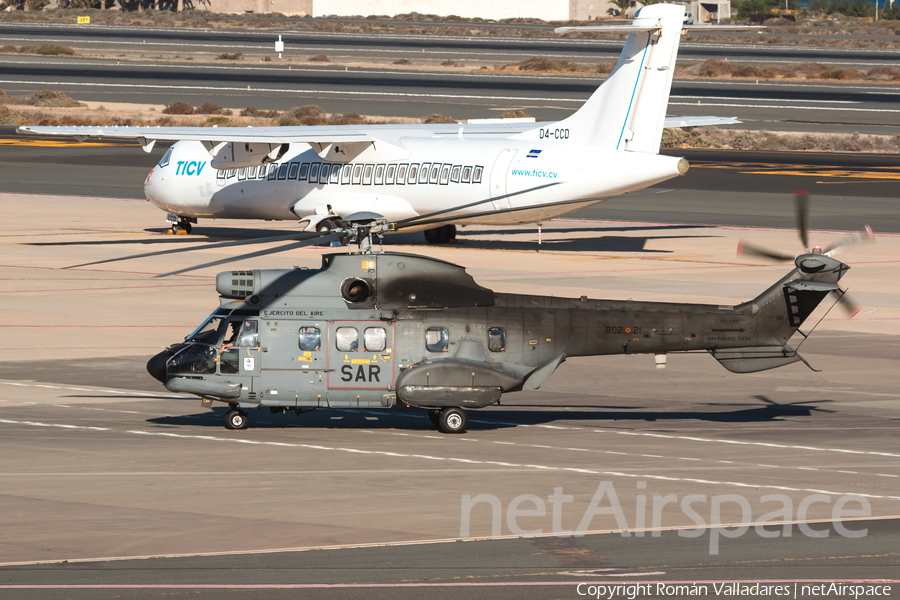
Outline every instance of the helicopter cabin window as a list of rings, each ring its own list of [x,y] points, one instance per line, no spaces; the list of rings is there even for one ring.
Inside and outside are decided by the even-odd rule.
[[[386,347],[386,332],[384,328],[378,327],[365,328],[364,334],[365,350],[369,352],[383,352]]]
[[[238,178],[241,182],[247,179],[247,173],[248,169],[247,168],[243,168],[239,170]]]
[[[337,351],[346,352],[356,352],[358,349],[358,331],[353,327],[341,327],[336,330],[335,337]]]
[[[441,164],[434,164],[431,168],[429,178],[429,183],[435,184],[438,183],[438,179],[439,173],[441,169]]]
[[[157,165],[161,168],[166,167],[169,163],[169,162],[173,149],[171,146],[163,155]]]
[[[396,171],[396,165],[389,165],[386,170],[385,179],[385,184],[391,184],[394,182]]]
[[[363,165],[355,165],[353,172],[352,184],[360,184],[361,182],[362,173],[363,169]]]
[[[342,174],[341,179],[342,179],[341,183],[345,185],[350,184],[351,180],[351,176],[353,169],[352,165],[344,165]]]
[[[464,166],[462,171],[461,182],[464,183],[470,183],[472,174],[472,167],[468,166]]]
[[[365,165],[365,169],[363,177],[363,184],[368,185],[372,183],[372,178],[374,166],[370,164]]]
[[[225,170],[217,170],[217,174],[216,176],[218,181],[224,181],[226,177],[226,173],[227,174]]]
[[[457,165],[453,167],[450,176],[450,180],[455,183],[459,182],[461,166]]]
[[[483,168],[482,166],[475,166],[473,173],[473,183],[481,183],[482,180]]]
[[[298,180],[306,180],[308,176],[309,170],[309,163],[302,163],[298,175]]]
[[[409,167],[407,183],[411,184],[415,184],[417,179],[418,170],[419,168],[418,164],[411,164]]]
[[[448,352],[448,341],[449,341],[447,329],[443,328],[429,328],[426,332],[426,350],[430,352]]]
[[[234,169],[230,169],[227,173],[227,178],[232,179],[230,178],[234,178],[236,174],[236,170]]]
[[[302,351],[319,351],[321,348],[321,335],[318,327],[301,327],[299,330],[299,349]]]
[[[258,167],[254,166],[249,169],[248,178],[249,179],[256,179]]]
[[[426,184],[428,179],[428,173],[432,163],[422,163],[419,173],[418,183],[422,184]]]
[[[329,182],[336,185],[340,183],[341,175],[341,165],[334,164],[336,165],[332,165],[332,168]]]
[[[288,163],[282,163],[279,167],[277,177],[278,180],[285,180],[287,176],[289,165]]]
[[[382,185],[384,182],[384,177],[385,165],[376,165],[375,170],[375,179],[374,181],[375,185]]]
[[[300,164],[297,162],[291,162],[289,168],[287,178],[292,180],[296,179],[299,169]]]
[[[330,175],[330,171],[331,165],[326,163],[322,165],[320,170],[319,177],[319,184],[328,184],[329,179]]]
[[[274,180],[278,169],[278,165],[276,164],[270,164],[269,167],[267,178],[269,180]]]
[[[447,185],[449,180],[450,173],[451,167],[450,165],[444,165],[442,168],[440,178],[440,185]]]
[[[396,180],[396,184],[403,185],[405,181],[407,170],[407,165],[402,164],[398,166]]]
[[[505,329],[497,327],[493,327],[489,329],[488,336],[488,344],[490,352],[505,352]]]
[[[309,178],[309,182],[315,184],[317,181],[320,167],[320,163],[312,163],[310,167]]]

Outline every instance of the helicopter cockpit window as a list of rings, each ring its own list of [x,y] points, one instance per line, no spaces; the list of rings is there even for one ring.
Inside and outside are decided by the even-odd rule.
[[[254,347],[258,346],[258,322],[254,320],[243,321],[239,341],[236,345],[243,347]]]
[[[173,149],[171,146],[164,154],[161,158],[158,164],[160,168],[166,167],[169,163],[170,158],[173,151]]]
[[[384,328],[378,327],[364,329],[365,350],[369,352],[383,352],[386,347],[386,332]]]
[[[301,327],[299,330],[299,349],[303,351],[318,351],[321,347],[321,335],[318,327]]]
[[[505,329],[497,327],[493,327],[489,329],[488,336],[488,344],[490,352],[505,352]]]
[[[223,328],[225,324],[225,320],[221,317],[211,316],[192,333],[188,336],[187,341],[191,341],[196,342],[213,345],[217,344]]]
[[[430,352],[446,352],[448,349],[448,331],[444,328],[429,328],[426,332],[426,350]]]
[[[353,327],[341,327],[336,330],[336,349],[343,352],[356,352],[358,349],[358,331]]]

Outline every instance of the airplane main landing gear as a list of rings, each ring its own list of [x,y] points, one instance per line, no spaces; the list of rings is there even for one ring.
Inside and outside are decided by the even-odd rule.
[[[456,238],[457,230],[455,225],[447,225],[427,230],[423,231],[426,239],[429,244],[435,244],[456,243]]]
[[[225,425],[226,429],[240,430],[248,428],[249,421],[247,413],[237,408],[232,408],[226,415]]]
[[[439,421],[440,430],[444,433],[452,434],[457,433],[465,433],[468,423],[468,416],[465,410],[457,407],[446,407],[440,410]],[[430,410],[428,415],[431,416]]]

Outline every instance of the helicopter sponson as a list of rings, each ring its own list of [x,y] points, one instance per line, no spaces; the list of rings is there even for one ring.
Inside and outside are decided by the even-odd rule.
[[[564,298],[496,293],[477,284],[463,267],[435,259],[396,253],[324,255],[321,269],[304,268],[223,272],[216,279],[221,304],[193,333],[148,361],[147,370],[171,391],[199,395],[207,406],[218,401],[230,404],[225,427],[243,430],[248,424],[246,409],[268,407],[274,412],[320,408],[386,408],[410,406],[426,409],[433,423],[446,433],[464,432],[468,423],[467,411],[498,403],[503,393],[538,388],[567,357],[615,354],[655,354],[657,367],[664,367],[667,353],[707,351],[731,372],[748,373],[782,366],[803,360],[787,342],[828,293],[840,293],[837,283],[849,267],[828,255],[806,253],[796,258],[796,268],[753,300],[735,306]]]

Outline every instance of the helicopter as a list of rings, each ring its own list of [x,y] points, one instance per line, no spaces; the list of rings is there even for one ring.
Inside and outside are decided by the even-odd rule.
[[[185,339],[150,358],[146,370],[171,392],[197,395],[207,407],[216,402],[227,403],[226,429],[247,429],[249,408],[268,408],[273,412],[304,412],[318,408],[375,408],[414,407],[426,410],[431,422],[445,434],[465,433],[468,425],[468,411],[498,404],[503,394],[539,388],[568,357],[622,354],[655,354],[656,368],[665,368],[668,353],[705,351],[732,373],[751,373],[802,362],[811,367],[788,342],[829,293],[852,314],[858,310],[838,283],[850,268],[832,255],[847,244],[874,241],[870,227],[825,249],[815,246],[794,257],[741,242],[740,253],[777,260],[793,260],[794,268],[755,298],[734,306],[610,300],[497,293],[478,284],[462,265],[406,253],[375,251],[372,245],[383,233],[441,221],[446,210],[393,223],[374,213],[358,213],[330,232],[297,232],[282,236],[223,242],[204,246],[218,248],[284,240],[286,245],[188,267],[160,277],[313,244],[352,242],[358,251],[323,255],[322,267],[225,271],[216,276],[219,306]],[[804,248],[808,247],[807,219],[808,195],[796,194],[798,231]],[[197,248],[177,248],[87,263],[93,264],[190,251]]]

